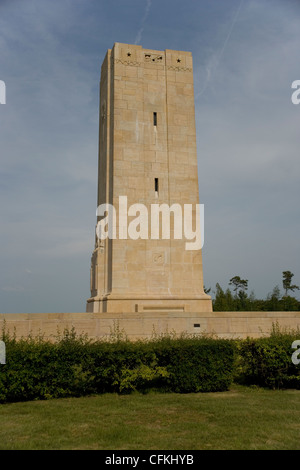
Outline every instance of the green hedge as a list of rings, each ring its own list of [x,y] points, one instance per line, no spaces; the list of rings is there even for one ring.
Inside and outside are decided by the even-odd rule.
[[[16,340],[3,333],[2,337],[6,346],[6,364],[0,366],[0,403],[104,393],[128,393],[135,391],[144,393],[150,390],[181,393],[200,392],[212,392],[228,390],[234,380],[240,383],[275,388],[293,388],[300,389],[300,365],[293,364],[292,355],[295,350],[291,347],[294,340],[300,340],[300,331],[282,332],[274,328],[268,337],[235,341],[205,337],[183,337],[179,338],[165,337],[150,341],[129,342],[121,338],[112,342],[92,341],[68,331],[54,342],[49,342],[41,338]]]
[[[264,337],[256,339],[247,339],[239,342],[239,366],[238,381],[250,385],[256,385],[271,388],[291,388],[300,389],[300,364],[294,364],[292,360],[292,355],[295,351],[292,347],[293,340],[300,340],[300,331],[281,331],[275,326],[268,337]]]
[[[221,391],[227,390],[231,384],[234,370],[235,347],[233,341],[205,338],[182,338],[178,339],[166,338],[144,342],[115,341],[117,342],[91,341],[67,332],[64,337],[54,343],[39,339],[28,339],[16,340],[5,336],[6,352],[6,365],[0,365],[0,403],[85,395],[103,393],[128,393],[132,391],[146,392],[150,389],[179,393]]]
[[[204,338],[200,339],[195,338],[193,339],[163,340],[155,345],[155,349],[160,365],[166,368],[169,374],[165,381],[165,390],[182,393],[193,392],[211,392],[228,390],[233,378],[235,355],[235,348],[234,343],[228,340]]]

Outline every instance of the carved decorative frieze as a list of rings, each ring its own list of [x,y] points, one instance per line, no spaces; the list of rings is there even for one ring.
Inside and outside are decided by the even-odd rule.
[[[162,55],[146,54],[144,56],[145,62],[150,63],[152,62],[157,64],[158,63],[162,63],[163,65],[163,59]],[[133,66],[140,66],[141,64],[140,62],[131,60],[119,59],[114,59],[114,63],[119,63],[124,65]],[[165,67],[168,69],[166,70],[179,71],[188,72],[192,72],[192,68],[183,66],[169,65]]]
[[[192,72],[192,68],[180,66],[170,65],[168,67],[167,65],[167,70],[177,71]]]
[[[140,66],[141,64],[141,63],[137,61],[127,60],[119,59],[115,59],[114,62],[116,63],[120,63],[124,65],[135,66]]]

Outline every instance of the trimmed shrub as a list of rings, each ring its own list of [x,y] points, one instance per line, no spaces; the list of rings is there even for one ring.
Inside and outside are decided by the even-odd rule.
[[[275,325],[272,330],[270,336],[256,339],[248,339],[240,342],[239,347],[239,357],[240,375],[237,381],[250,385],[256,385],[271,388],[291,388],[300,389],[300,365],[293,364],[292,359],[293,352],[292,345],[293,341],[300,339],[300,332],[294,331],[282,331]]]
[[[91,341],[83,337],[76,337],[75,333],[65,332],[64,336],[54,343],[40,339],[27,339],[17,340],[6,335],[4,339],[6,346],[6,364],[0,366],[0,402],[10,402],[85,395],[103,393],[128,393],[135,391],[144,393],[151,389],[181,393],[219,391],[227,390],[232,381],[235,349],[232,341],[202,338],[163,338],[152,341],[131,342],[122,340],[113,342]]]
[[[171,340],[167,338],[155,344],[155,348],[159,363],[166,368],[169,374],[164,381],[163,388],[167,391],[182,393],[197,392],[211,392],[228,390],[233,378],[235,353],[234,343],[228,340],[205,338],[184,338]]]

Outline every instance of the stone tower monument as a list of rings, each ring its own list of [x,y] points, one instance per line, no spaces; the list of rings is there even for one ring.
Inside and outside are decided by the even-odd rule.
[[[184,223],[184,209],[189,206],[194,224],[198,216],[199,205],[192,58],[191,53],[171,50],[160,51],[145,49],[136,45],[115,43],[112,49],[108,51],[101,68],[98,185],[98,208],[109,203],[114,209],[114,217],[107,219],[107,213],[98,212],[97,226],[106,219],[115,222],[114,230],[104,237],[96,230],[96,240],[91,262],[91,296],[87,301],[87,312],[150,313],[165,312],[212,312],[211,298],[204,293],[201,246],[196,244],[188,246]],[[161,222],[157,231],[153,227],[157,221]],[[158,210],[154,218],[152,210],[154,206]],[[141,215],[140,207],[145,209]]]

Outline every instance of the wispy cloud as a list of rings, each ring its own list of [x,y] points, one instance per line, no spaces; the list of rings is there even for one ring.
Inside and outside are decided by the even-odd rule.
[[[1,286],[1,291],[11,293],[15,293],[24,292],[25,290],[26,289],[22,286],[3,286],[2,288]]]
[[[206,90],[210,82],[213,75],[216,71],[225,50],[228,42],[233,30],[238,18],[244,0],[241,0],[234,16],[227,35],[225,39],[222,47],[219,52],[212,55],[209,60],[205,68],[206,72],[206,80],[204,85],[201,91],[196,95],[196,99],[202,95]]]
[[[142,19],[140,28],[136,36],[134,44],[139,44],[141,40],[143,31],[144,31],[144,26],[148,16],[151,6],[152,3],[151,0],[146,0],[146,6],[144,15]]]

